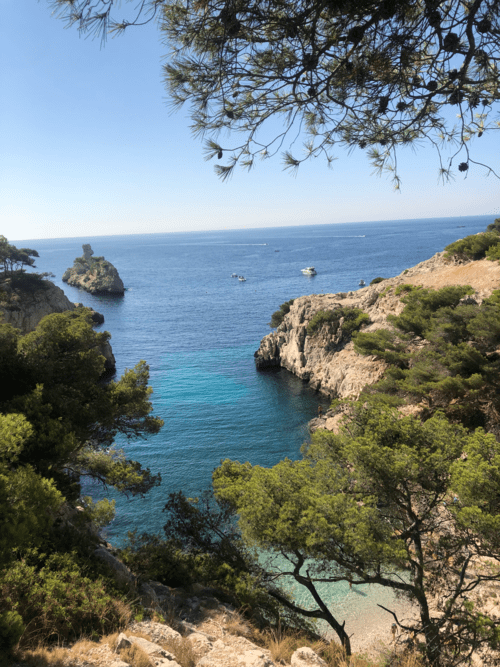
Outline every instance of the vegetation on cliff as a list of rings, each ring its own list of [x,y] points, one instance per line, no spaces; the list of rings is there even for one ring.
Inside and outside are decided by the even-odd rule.
[[[270,328],[275,328],[279,326],[283,321],[284,317],[290,310],[290,308],[294,301],[294,298],[288,301],[281,304],[280,308],[272,314],[269,324]]]
[[[52,276],[52,274],[46,272],[42,273],[34,272],[27,273],[26,268],[36,268],[35,264],[36,258],[40,256],[36,250],[28,248],[19,248],[9,243],[5,236],[0,236],[0,305],[9,308],[16,308],[16,298],[13,299],[13,291],[20,293],[21,295],[32,294],[37,290],[46,288],[48,284],[44,279]]]
[[[464,287],[446,287],[439,290],[414,289],[401,299],[406,305],[400,316],[389,316],[388,320],[394,325],[394,330],[380,329],[374,332],[359,332],[353,336],[356,351],[362,354],[376,355],[389,363],[390,367],[381,381],[364,389],[363,396],[392,397],[401,404],[408,401],[419,403],[425,418],[440,409],[453,421],[458,421],[470,428],[481,426],[499,435],[498,424],[498,413],[500,406],[498,395],[500,360],[498,345],[500,341],[500,291],[496,291],[480,304],[470,297],[471,288]]]
[[[306,329],[307,335],[312,336],[316,335],[324,324],[330,325],[329,330],[330,333],[336,332],[340,326],[343,334],[348,337],[363,326],[369,322],[369,316],[361,310],[357,308],[352,308],[340,307],[333,310],[325,311],[321,310],[316,313],[309,322]]]
[[[500,218],[498,218],[486,228],[486,232],[468,236],[446,246],[445,251],[445,256],[450,257],[454,256],[464,260],[477,260],[486,257],[491,260],[500,260]]]
[[[113,505],[106,500],[95,504],[88,498],[82,498],[80,481],[83,476],[127,494],[143,494],[160,481],[159,476],[127,457],[113,445],[116,434],[136,439],[159,431],[163,421],[151,415],[148,366],[142,361],[116,381],[104,381],[105,361],[99,350],[111,335],[94,331],[89,310],[78,309],[67,313],[47,315],[31,333],[25,334],[7,324],[0,324],[0,595],[2,602],[0,613],[0,650],[9,648],[22,636],[25,643],[54,638],[76,637],[83,633],[101,632],[116,626],[124,616],[126,608],[110,582],[102,578],[106,571],[92,556],[95,537],[87,532],[85,539],[74,533],[75,524],[82,527],[91,520],[106,523],[113,515]],[[23,265],[15,271],[23,274]]]

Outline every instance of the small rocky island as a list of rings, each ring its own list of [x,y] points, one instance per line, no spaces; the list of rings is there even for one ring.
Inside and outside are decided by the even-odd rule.
[[[63,275],[62,280],[70,285],[81,288],[92,294],[110,294],[123,295],[125,290],[124,285],[115,267],[103,257],[93,257],[94,253],[89,243],[83,245],[83,256],[75,258],[73,267],[67,269]]]

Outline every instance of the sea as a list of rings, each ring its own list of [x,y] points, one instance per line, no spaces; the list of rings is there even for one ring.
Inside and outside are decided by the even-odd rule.
[[[105,322],[99,329],[109,331],[117,366],[117,377],[143,359],[149,364],[153,412],[166,422],[160,433],[143,440],[116,439],[127,455],[162,476],[162,483],[143,498],[126,498],[87,484],[84,492],[96,498],[106,496],[116,498],[116,517],[105,533],[111,543],[122,546],[129,531],[161,533],[165,520],[164,509],[168,494],[182,489],[189,498],[197,496],[210,486],[212,471],[226,458],[269,467],[284,458],[299,459],[301,445],[308,440],[308,421],[317,415],[319,404],[324,410],[330,402],[283,368],[257,372],[253,358],[263,336],[270,332],[269,319],[284,301],[308,294],[331,293],[361,289],[358,281],[392,277],[443,250],[446,245],[466,235],[483,231],[495,216],[477,216],[381,221],[249,229],[48,239],[10,242],[20,247],[30,247],[38,250],[37,270],[55,273],[54,283],[62,288],[72,302],[80,302],[104,314]],[[62,282],[63,273],[82,252],[83,243],[90,243],[96,256],[103,256],[117,268],[126,288],[124,296],[96,296]],[[362,598],[375,596],[339,587],[335,595],[347,609],[360,609]],[[318,275],[302,275],[301,268],[315,266]],[[234,273],[247,278],[244,282],[230,276]]]

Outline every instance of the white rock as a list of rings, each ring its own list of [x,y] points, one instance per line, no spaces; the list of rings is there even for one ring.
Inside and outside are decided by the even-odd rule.
[[[128,638],[125,633],[120,633],[118,637],[116,648],[117,652],[123,649],[128,648],[131,646],[131,642]]]
[[[214,644],[213,650],[205,656],[198,662],[197,667],[276,667],[268,654],[257,647],[251,650],[245,650],[241,651],[234,647],[225,645],[219,641]]]
[[[124,564],[117,558],[105,547],[99,547],[94,552],[95,555],[106,563],[113,571],[118,582],[130,584],[134,583],[135,577],[125,564]]]
[[[175,661],[175,656],[158,645],[154,643],[143,638],[138,637],[130,635],[129,638],[130,642],[139,647],[149,655],[157,655],[167,659],[169,661]]]
[[[307,647],[303,647],[296,650],[293,654],[291,660],[291,667],[327,667],[327,663],[314,652],[311,648]]]
[[[192,645],[194,650],[198,656],[203,656],[210,652],[213,648],[213,644],[208,638],[205,634],[194,632],[186,638],[188,642]]]

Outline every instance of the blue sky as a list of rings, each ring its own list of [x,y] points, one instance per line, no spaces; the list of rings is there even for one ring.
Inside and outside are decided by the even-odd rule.
[[[0,83],[3,97],[0,107],[0,233],[11,239],[23,239],[291,225],[467,215],[499,214],[500,182],[477,168],[465,180],[459,174],[453,184],[442,187],[437,181],[438,160],[430,150],[401,153],[402,194],[394,193],[389,179],[372,175],[373,170],[363,153],[336,152],[337,160],[330,171],[322,159],[302,165],[296,178],[283,171],[279,157],[258,164],[251,173],[238,169],[232,179],[223,184],[213,173],[213,162],[204,162],[201,141],[191,135],[187,110],[171,113],[162,81],[161,61],[168,53],[168,46],[161,43],[156,25],[130,29],[122,36],[109,40],[103,49],[98,40],[81,38],[75,29],[64,29],[64,23],[52,16],[48,0],[0,0],[2,19],[0,47]],[[474,158],[498,168],[500,141],[499,132],[478,140]]]

